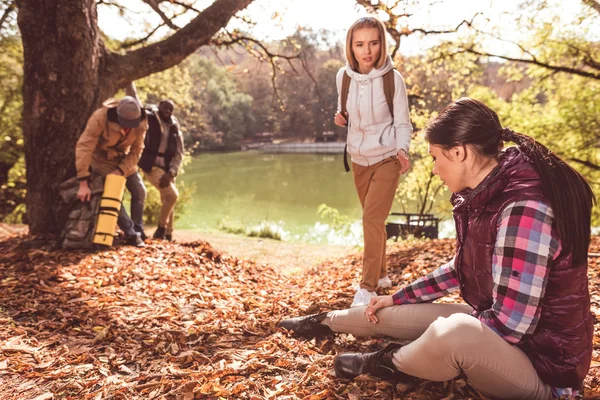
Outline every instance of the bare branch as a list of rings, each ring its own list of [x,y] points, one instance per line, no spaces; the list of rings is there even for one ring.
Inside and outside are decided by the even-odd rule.
[[[299,74],[292,62],[295,59],[301,59],[303,67],[308,73],[307,66],[305,66],[304,61],[301,57],[303,52],[293,55],[277,54],[272,52],[262,43],[256,39],[236,33],[225,32],[229,39],[227,40],[221,40],[223,39],[213,41],[213,44],[221,46],[231,46],[234,44],[240,44],[254,57],[261,61],[268,60],[272,70],[271,82],[275,97],[281,109],[283,109],[284,105],[283,101],[279,94],[276,84],[277,72],[282,69],[277,65],[276,60],[281,58],[287,61],[291,69],[297,74]],[[257,51],[251,46],[247,45],[251,43],[260,49],[262,53]],[[316,86],[316,82],[309,72],[309,75],[315,84]]]
[[[0,18],[0,32],[2,29],[4,24],[10,16],[15,10],[16,8],[16,4],[14,0],[8,4],[8,5],[3,14]]]
[[[576,158],[570,158],[569,160],[577,163],[592,169],[596,171],[600,171],[600,165],[592,163],[592,162]]]
[[[123,49],[129,49],[145,43],[146,42],[162,27],[167,25],[163,22],[155,28],[144,37],[133,41],[127,41],[121,44],[120,48]]]
[[[121,4],[120,4],[110,0],[98,0],[96,4],[99,5],[105,5],[109,7],[114,7],[118,9],[120,13],[125,14],[125,12],[133,12]]]
[[[308,63],[305,56],[304,56],[302,57],[301,58],[301,63],[303,67],[304,70],[312,81],[314,85],[315,90],[321,104],[322,104],[326,103],[322,96],[318,86],[318,83],[309,69]]]
[[[419,28],[411,29],[407,29],[399,32],[399,36],[408,36],[415,33],[421,33],[425,35],[436,34],[442,34],[455,33],[464,25],[472,28],[474,20],[481,13],[477,13],[469,20],[464,20],[457,25],[455,29],[441,30],[430,30]]]
[[[584,64],[588,65],[590,67],[595,69],[600,70],[600,62],[592,58],[591,54],[587,53],[584,58],[583,60]]]
[[[186,9],[186,10],[193,11],[199,14],[202,12],[198,9],[193,7],[193,6],[186,3],[182,1],[170,0],[170,3],[178,5]]]
[[[230,40],[224,41],[220,40],[213,43],[216,45],[230,46],[237,43],[238,44],[241,42],[250,42],[254,44],[260,48],[268,58],[273,59],[281,58],[289,61],[294,59],[298,59],[302,52],[298,53],[299,54],[288,56],[290,55],[271,53],[263,43],[256,39],[248,36],[240,35],[236,33],[234,34],[227,32],[227,34],[230,38]]]
[[[222,27],[227,25],[232,15],[248,6],[253,0],[216,0],[184,27],[168,38],[156,43],[131,51],[124,55],[112,53],[107,54],[107,60],[109,76],[113,78],[117,87],[123,87],[126,83],[148,75],[165,70],[178,64],[200,47],[209,43],[211,39]]]
[[[167,25],[163,22],[148,33],[145,37],[135,40],[131,41],[127,41],[121,44],[120,48],[123,49],[129,49],[145,43],[161,28]],[[186,10],[176,15],[172,18],[176,18],[186,13],[188,11]]]
[[[600,72],[596,73],[586,71],[581,69],[551,64],[547,62],[536,60],[538,59],[529,59],[506,56],[487,52],[479,51],[472,48],[465,48],[465,49],[457,52],[454,54],[459,54],[465,52],[481,56],[490,57],[497,57],[509,61],[525,63],[542,67],[554,71],[567,73],[597,80],[600,80]]]
[[[589,6],[599,13],[600,13],[600,2],[599,2],[595,0],[582,0],[583,3]]]
[[[158,0],[142,0],[151,7],[161,18],[167,26],[174,30],[179,30],[180,28],[174,24],[170,18],[161,10],[157,1]]]

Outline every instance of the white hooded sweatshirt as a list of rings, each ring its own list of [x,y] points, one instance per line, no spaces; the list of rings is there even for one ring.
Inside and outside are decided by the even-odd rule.
[[[386,63],[379,69],[372,69],[369,73],[364,75],[354,71],[347,65],[338,72],[336,79],[338,94],[338,113],[341,109],[341,89],[344,71],[351,77],[347,103],[348,121],[347,150],[353,162],[363,166],[370,166],[391,156],[395,156],[401,148],[408,153],[411,139],[412,127],[409,117],[409,110],[405,84],[401,75],[398,71],[394,71],[395,85],[395,91],[393,104],[394,112],[393,118],[390,114],[383,87],[383,75],[393,68],[391,57],[387,56]]]

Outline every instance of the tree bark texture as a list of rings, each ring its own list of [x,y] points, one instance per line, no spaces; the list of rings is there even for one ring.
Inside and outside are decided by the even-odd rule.
[[[217,0],[183,28],[165,40],[125,54],[112,53],[105,48],[97,23],[96,0],[18,0],[18,25],[21,32],[24,54],[23,111],[23,129],[27,175],[27,219],[31,234],[57,234],[63,225],[56,217],[59,200],[58,191],[60,183],[75,175],[74,157],[76,141],[83,130],[90,115],[103,101],[129,82],[175,66],[200,47],[208,43],[212,36],[228,23],[233,15],[247,6],[253,0]]]

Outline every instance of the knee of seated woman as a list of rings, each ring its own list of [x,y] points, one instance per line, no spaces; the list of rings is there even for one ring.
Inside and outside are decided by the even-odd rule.
[[[446,317],[440,317],[431,324],[426,334],[430,331],[435,338],[437,345],[450,349],[455,349],[464,346],[473,346],[478,337],[483,331],[480,320],[470,315],[462,313],[457,313]]]

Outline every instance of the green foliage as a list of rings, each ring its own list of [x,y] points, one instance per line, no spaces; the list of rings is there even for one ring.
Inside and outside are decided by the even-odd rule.
[[[425,127],[429,120],[435,117],[439,111],[453,99],[467,95],[470,88],[483,78],[484,68],[473,55],[467,54],[451,57],[445,56],[448,44],[444,43],[431,49],[423,56],[398,58],[395,63],[403,76],[406,84],[411,108],[411,120],[414,130],[410,153],[411,169],[400,178],[400,182],[395,195],[395,199],[405,213],[424,214],[432,213],[441,218],[450,217],[449,194],[446,187],[437,177],[432,174],[433,164],[431,157],[428,153],[428,145],[420,135],[421,130]]]
[[[282,240],[282,234],[281,229],[279,226],[268,221],[264,221],[259,224],[251,227],[247,230],[246,235],[250,237],[268,238],[275,240]]]
[[[345,133],[345,129],[337,128],[333,121],[333,116],[337,110],[338,97],[337,90],[335,83],[336,76],[340,68],[345,65],[342,61],[335,59],[331,59],[319,66],[317,70],[317,83],[321,97],[318,105],[318,109],[314,110],[315,116],[315,128],[317,133],[325,131],[330,131],[339,130]]]
[[[343,236],[353,236],[352,224],[355,222],[346,215],[341,215],[338,210],[325,204],[320,204],[317,209],[317,215],[322,219],[326,220],[334,231],[341,234]]]
[[[233,234],[241,235],[245,235],[246,233],[246,229],[244,225],[239,222],[235,222],[228,219],[224,219],[218,222],[218,229],[225,232]]]
[[[193,85],[190,94],[196,104],[202,104],[202,114],[208,123],[204,130],[197,130],[194,134],[194,138],[200,142],[200,148],[209,149],[238,149],[242,140],[252,135],[254,123],[253,101],[251,96],[239,91],[237,82],[233,75],[226,69],[218,66],[212,61],[204,57],[196,55],[191,57],[187,65],[193,77]]]
[[[224,219],[219,222],[218,226],[219,230],[229,233],[240,235],[244,235],[250,237],[267,238],[275,240],[282,240],[285,233],[280,225],[270,221],[263,221],[257,224],[251,225],[247,227],[239,222],[232,221],[228,219]]]
[[[144,208],[144,225],[147,226],[157,225],[161,206],[160,191],[144,179],[147,190],[147,195]],[[196,185],[194,184],[189,185],[182,181],[176,183],[176,186],[179,193],[179,196],[175,206],[175,221],[177,221],[184,212],[185,209],[189,204],[196,189]]]
[[[23,150],[24,142],[20,124],[21,120],[22,98],[21,89],[23,77],[22,65],[23,61],[22,49],[19,36],[13,35],[1,35],[0,40],[0,84],[0,196],[3,200],[0,204],[0,220],[19,222],[23,214],[22,209],[14,210],[25,200],[25,177],[23,157]]]
[[[600,81],[578,77],[559,75],[542,80],[534,80],[530,88],[513,96],[508,102],[500,99],[486,87],[474,87],[470,94],[489,104],[498,114],[503,125],[508,126],[517,131],[533,137],[554,151],[585,177],[592,185],[596,193],[600,193],[600,169],[592,167],[600,165],[600,153],[597,146],[600,141],[600,104],[597,100],[600,95]],[[600,210],[596,206],[593,211],[593,226],[600,224]]]
[[[5,210],[5,214],[0,215],[0,221],[8,223],[23,223],[26,209],[25,205],[26,187],[25,188],[26,178],[25,163],[24,156],[21,156],[19,160],[13,166],[10,170],[8,176],[8,181],[5,187],[0,188],[0,193],[3,197],[3,204],[0,205],[1,209]]]
[[[433,214],[440,218],[446,218],[450,216],[450,209],[447,188],[438,177],[433,175],[433,162],[431,157],[428,153],[428,146],[424,139],[418,138],[413,143],[410,156],[411,162],[411,169],[401,177],[395,196],[396,201],[401,205],[402,211],[406,213],[423,214]],[[416,208],[412,209],[407,205],[416,203]]]

